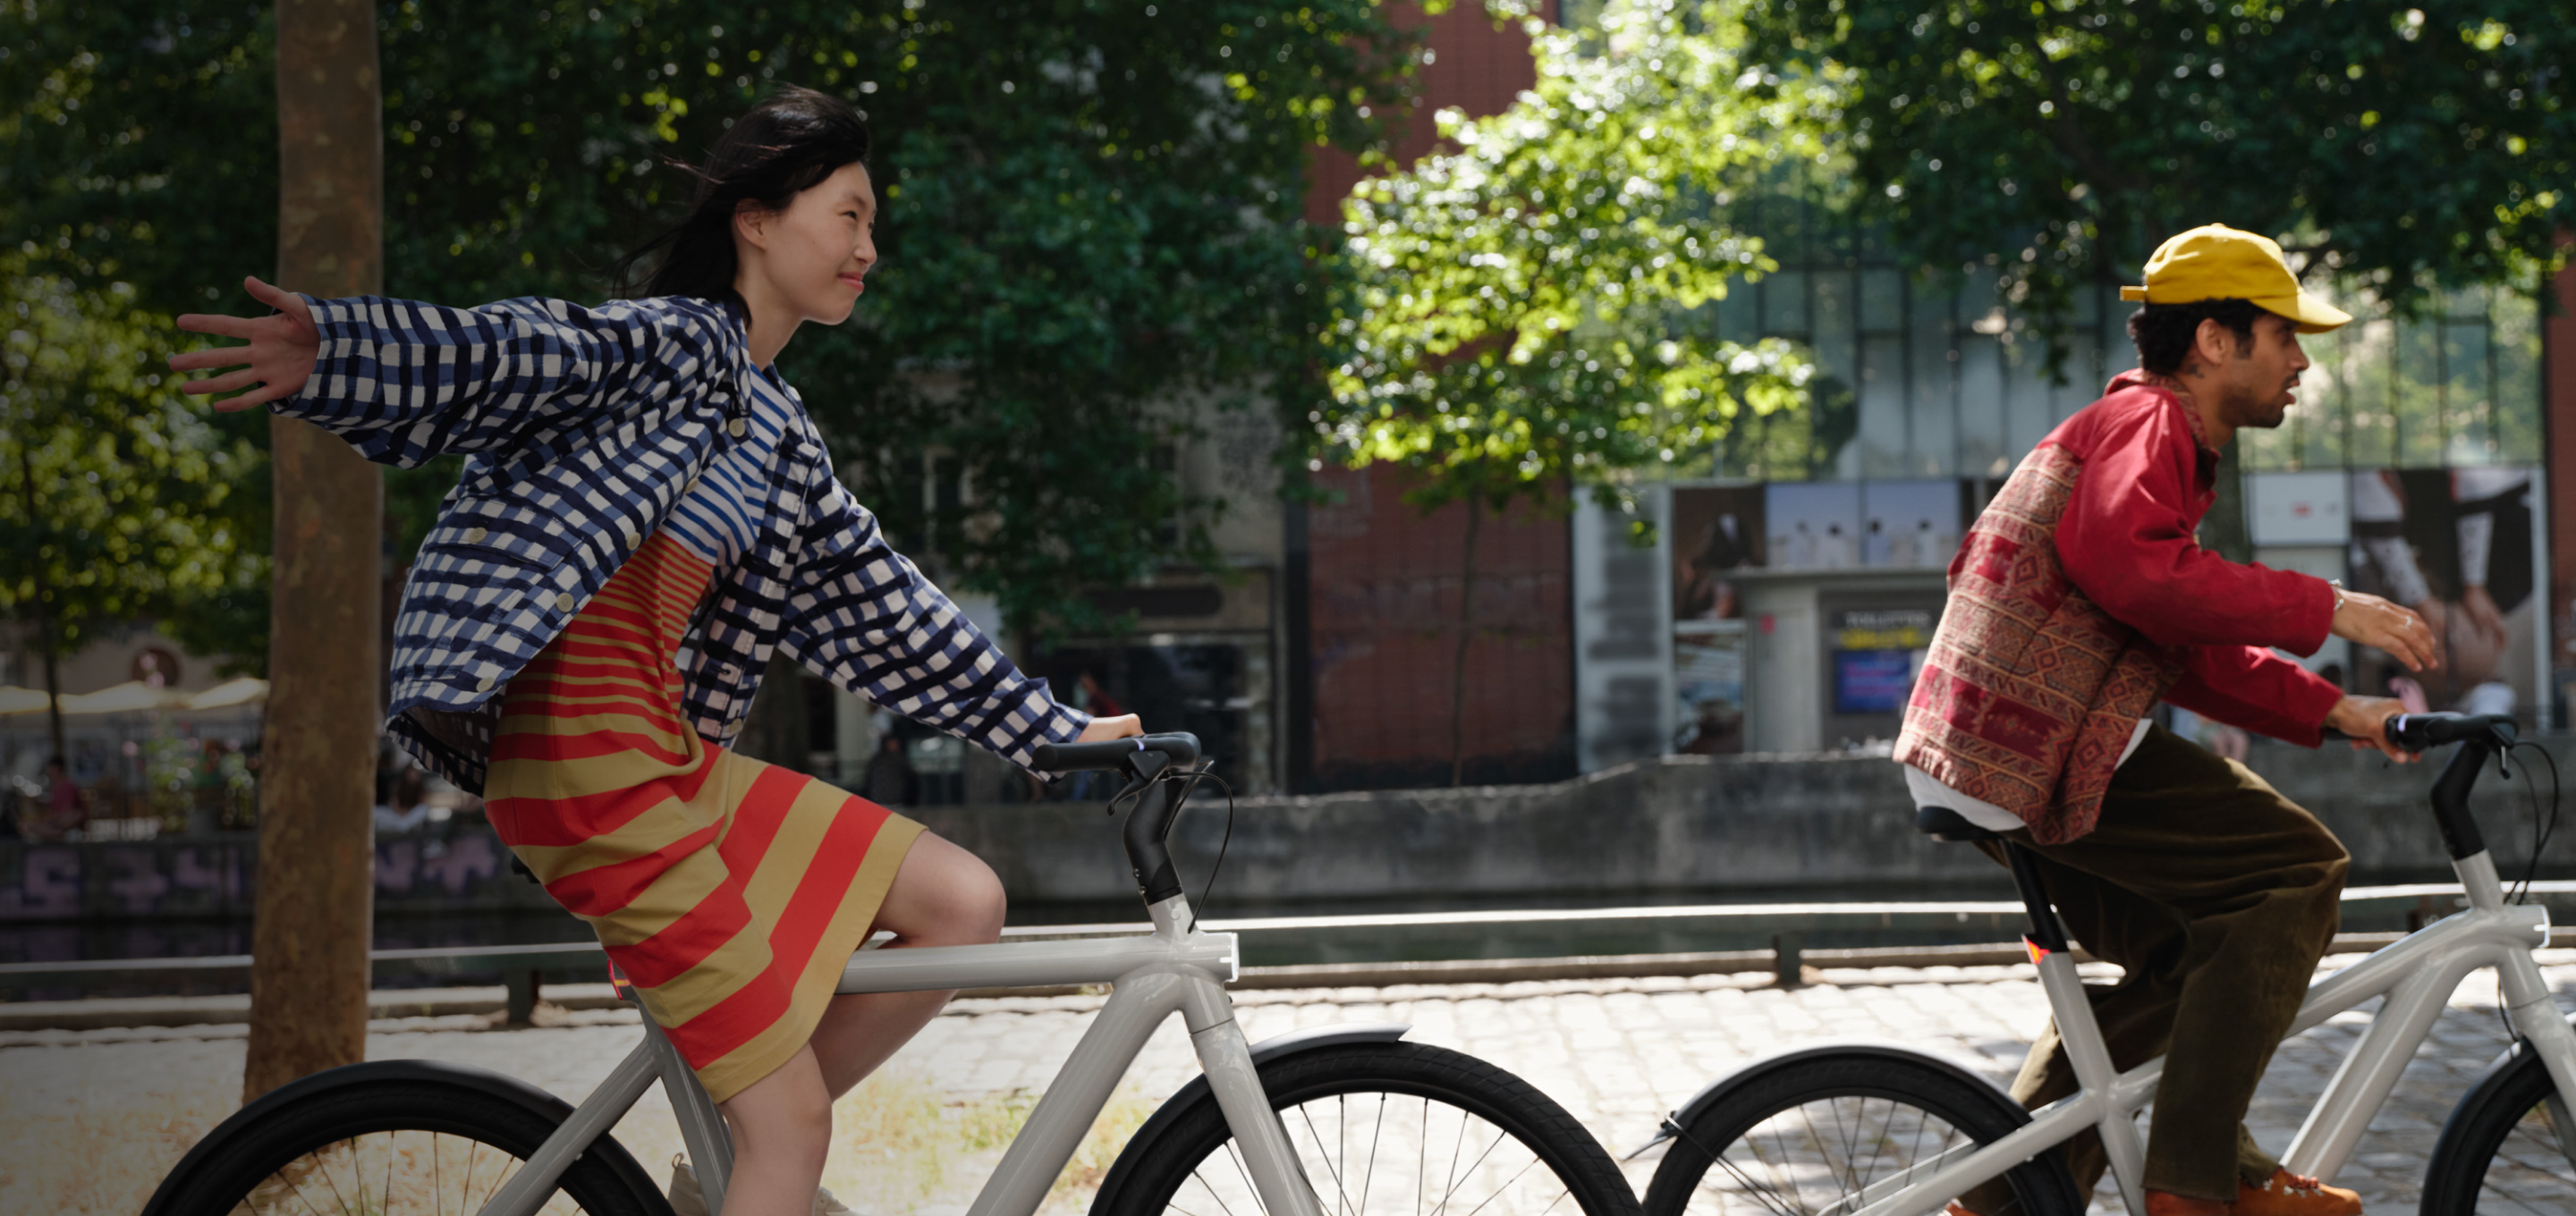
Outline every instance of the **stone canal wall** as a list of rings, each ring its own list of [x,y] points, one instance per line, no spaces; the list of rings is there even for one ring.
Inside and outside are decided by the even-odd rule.
[[[1371,792],[1237,801],[1229,843],[1222,796],[1201,800],[1174,833],[1174,853],[1194,896],[1222,842],[1226,848],[1218,900],[1227,909],[1343,908],[1371,901],[1510,904],[1744,896],[1862,898],[1881,889],[1893,897],[1943,889],[2008,895],[1999,870],[1968,848],[1933,844],[1915,834],[1898,770],[1883,758],[1814,756],[1731,758],[1669,757],[1547,786]],[[256,863],[253,833],[169,836],[149,841],[35,845],[0,840],[0,924],[248,918]],[[2397,768],[2345,751],[2257,745],[2253,766],[2334,829],[2355,855],[2357,882],[2442,876],[2441,844],[2423,806],[2432,768]],[[1134,896],[1112,824],[1095,805],[1043,803],[921,808],[910,813],[992,863],[1017,904],[1115,905]],[[383,837],[376,846],[379,915],[553,911],[551,900],[515,873],[487,828],[461,825],[443,834]],[[2520,767],[2511,783],[2489,774],[2480,786],[2480,816],[2500,863],[2516,874],[2531,847]],[[2576,830],[2551,845],[2543,877],[2576,876]],[[2570,739],[2547,741],[2563,768],[2576,758]]]

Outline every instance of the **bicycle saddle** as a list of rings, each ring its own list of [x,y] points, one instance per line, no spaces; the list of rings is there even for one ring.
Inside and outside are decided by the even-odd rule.
[[[1944,842],[1965,843],[1997,839],[1999,834],[1974,824],[1954,810],[1933,806],[1920,806],[1917,811],[1916,823],[1918,831]]]

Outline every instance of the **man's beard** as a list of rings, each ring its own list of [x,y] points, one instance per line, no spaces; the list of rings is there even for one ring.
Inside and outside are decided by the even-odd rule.
[[[2239,428],[2276,429],[2285,422],[2287,410],[2293,402],[2284,390],[2247,389],[2240,391],[2231,391],[2222,403],[2226,412],[2236,418]]]

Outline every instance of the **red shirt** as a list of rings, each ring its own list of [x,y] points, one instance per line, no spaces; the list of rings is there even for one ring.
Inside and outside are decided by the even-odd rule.
[[[2197,414],[2174,381],[2132,372],[2114,379],[2103,398],[2065,421],[2037,446],[1971,528],[1949,571],[1950,600],[1906,712],[1895,756],[1954,789],[2022,816],[2042,844],[2074,839],[2088,832],[2135,723],[2159,698],[2217,720],[2313,747],[2341,690],[2268,648],[2313,654],[2328,635],[2335,593],[2325,581],[2306,575],[2229,561],[2199,546],[2194,531],[2214,499],[2218,454],[2205,440]]]
[[[2200,418],[2184,396],[2134,370],[2113,379],[2104,398],[2066,420],[2042,442],[2061,446],[2083,460],[2084,468],[2056,528],[2056,547],[2067,581],[2114,617],[2157,645],[2187,649],[2183,674],[2163,699],[2205,717],[2308,747],[2320,744],[2322,722],[2343,694],[2340,688],[2270,649],[2313,655],[2329,636],[2335,596],[2328,582],[2306,574],[2232,562],[2198,545],[2195,530],[2214,499],[2219,454],[2205,443]]]

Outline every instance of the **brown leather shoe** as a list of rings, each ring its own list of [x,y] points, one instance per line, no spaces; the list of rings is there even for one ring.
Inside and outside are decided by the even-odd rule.
[[[2241,1183],[2234,1207],[2235,1216],[2359,1216],[2364,1207],[2356,1191],[2326,1186],[2320,1179],[2292,1174],[2277,1166],[2273,1176],[2260,1187]]]
[[[2231,1204],[2222,1201],[2202,1199],[2148,1188],[2144,1193],[2146,1216],[2231,1216]]]
[[[1960,1202],[1954,1200],[1945,1207],[1943,1216],[1981,1216],[1964,1207]]]

